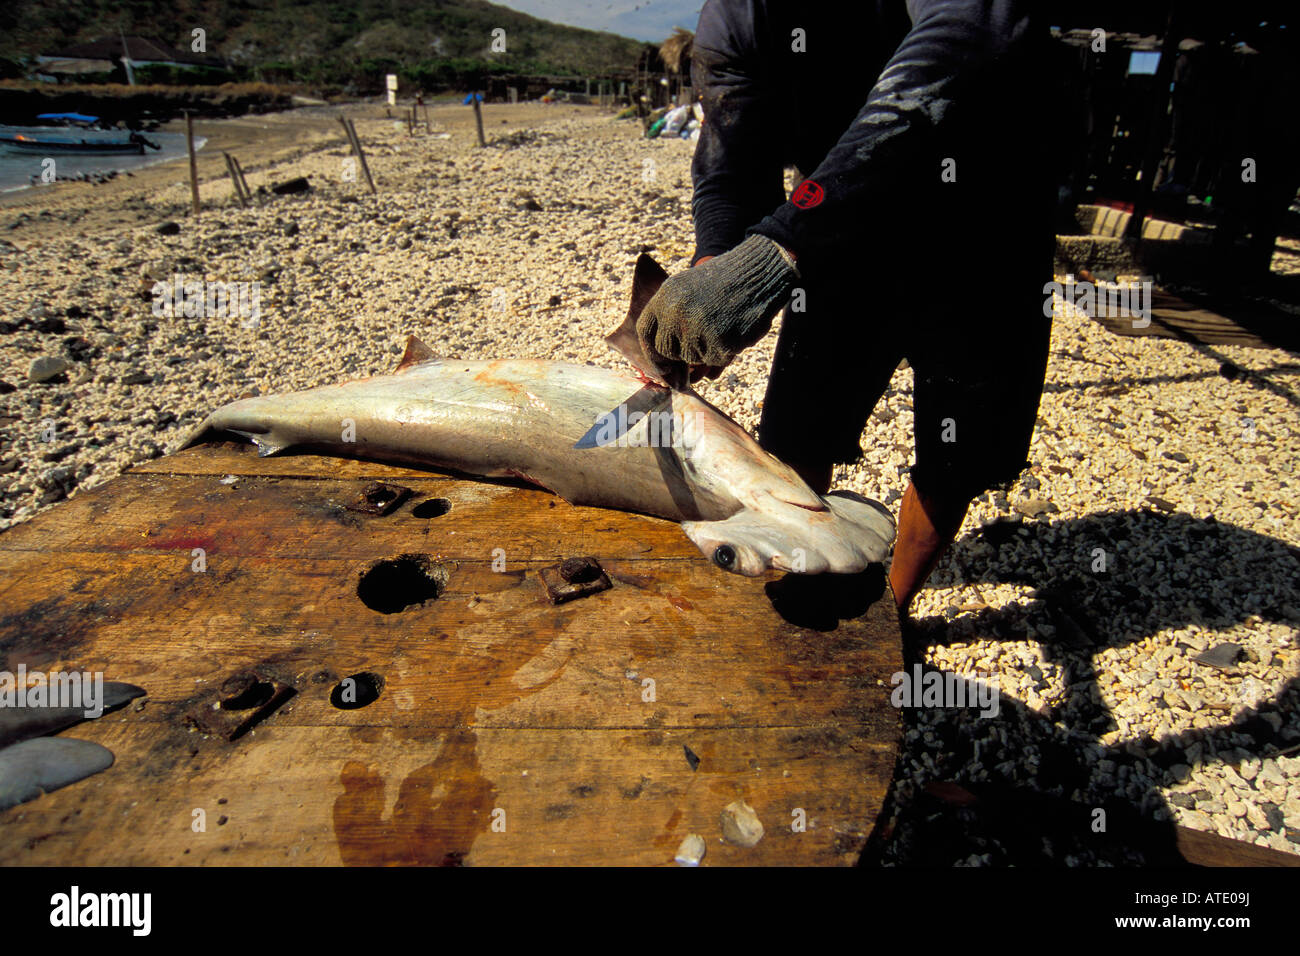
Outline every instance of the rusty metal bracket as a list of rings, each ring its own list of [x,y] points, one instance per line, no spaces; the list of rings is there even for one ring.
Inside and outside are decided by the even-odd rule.
[[[409,487],[375,481],[371,481],[363,488],[353,502],[343,506],[349,511],[384,516],[390,513],[403,503],[413,492]]]
[[[221,688],[206,695],[190,708],[185,715],[186,719],[203,732],[232,741],[238,738],[275,711],[295,694],[294,688],[272,677],[253,671],[236,674],[224,681]]]
[[[568,558],[560,564],[541,569],[539,574],[551,603],[558,604],[594,594],[612,587],[611,580],[593,556]]]

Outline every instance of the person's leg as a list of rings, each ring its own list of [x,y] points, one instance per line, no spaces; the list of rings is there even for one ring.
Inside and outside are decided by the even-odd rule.
[[[911,484],[901,505],[897,537],[890,577],[897,603],[904,612],[957,535],[972,500],[987,488],[1014,481],[1026,464],[1043,385],[1050,337],[1050,321],[1034,310],[1033,301],[1019,301],[995,322],[955,328],[936,323],[912,345],[910,358],[915,372],[914,409],[916,461]]]
[[[860,439],[868,416],[887,387],[901,354],[890,325],[875,329],[864,319],[860,290],[853,288],[848,268],[818,272],[806,267],[803,281],[805,312],[784,312],[757,433],[760,446],[791,466],[817,494],[829,492],[834,464],[852,462],[861,456]]]
[[[890,582],[898,607],[905,612],[916,592],[924,583],[956,535],[966,514],[971,499],[957,495],[926,496],[913,484],[909,484],[901,502],[897,535],[890,571]]]
[[[787,463],[805,482],[813,491],[820,495],[825,495],[830,489],[834,463],[826,462],[804,462],[788,461]]]

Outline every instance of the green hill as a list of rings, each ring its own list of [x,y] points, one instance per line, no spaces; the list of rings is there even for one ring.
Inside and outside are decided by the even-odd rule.
[[[383,72],[396,72],[413,81],[435,86],[469,73],[513,72],[591,75],[634,66],[641,44],[626,37],[559,25],[479,0],[180,0],[6,0],[0,4],[0,57],[17,60],[122,32],[155,37],[178,48],[190,50],[192,29],[206,30],[207,52],[227,58],[240,79],[299,82],[324,87],[351,86],[367,92],[377,91]],[[505,29],[506,53],[492,53],[492,30]]]

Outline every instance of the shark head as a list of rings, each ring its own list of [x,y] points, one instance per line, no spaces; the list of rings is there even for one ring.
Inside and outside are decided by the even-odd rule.
[[[747,576],[758,576],[771,569],[797,573],[857,573],[887,557],[894,538],[895,524],[891,514],[882,504],[844,490],[821,497],[824,507],[816,511],[769,495],[724,520],[684,522],[682,528],[699,549],[723,570]]]

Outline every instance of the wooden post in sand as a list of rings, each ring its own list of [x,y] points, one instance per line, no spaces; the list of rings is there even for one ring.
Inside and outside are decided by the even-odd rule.
[[[200,213],[200,197],[198,185],[196,158],[193,133],[192,114],[187,110],[185,114],[186,126],[186,133],[193,212],[197,217]]]
[[[341,116],[340,121],[347,135],[353,151],[360,164],[370,190],[373,194],[377,194],[359,139],[351,120]]]
[[[245,197],[251,202],[251,191],[248,186],[242,167],[237,158],[232,155],[230,159],[237,177],[240,189]]]
[[[248,198],[245,194],[240,182],[239,177],[234,165],[233,159],[229,153],[223,151],[222,155],[225,161],[235,195],[243,207],[247,207],[248,203]]]
[[[476,122],[478,139],[480,147],[486,147],[486,142],[484,133],[480,99],[478,92],[471,92],[470,97],[475,116]]]
[[[413,137],[415,129],[415,108],[411,107],[406,112],[406,117],[408,129],[408,135]]]

